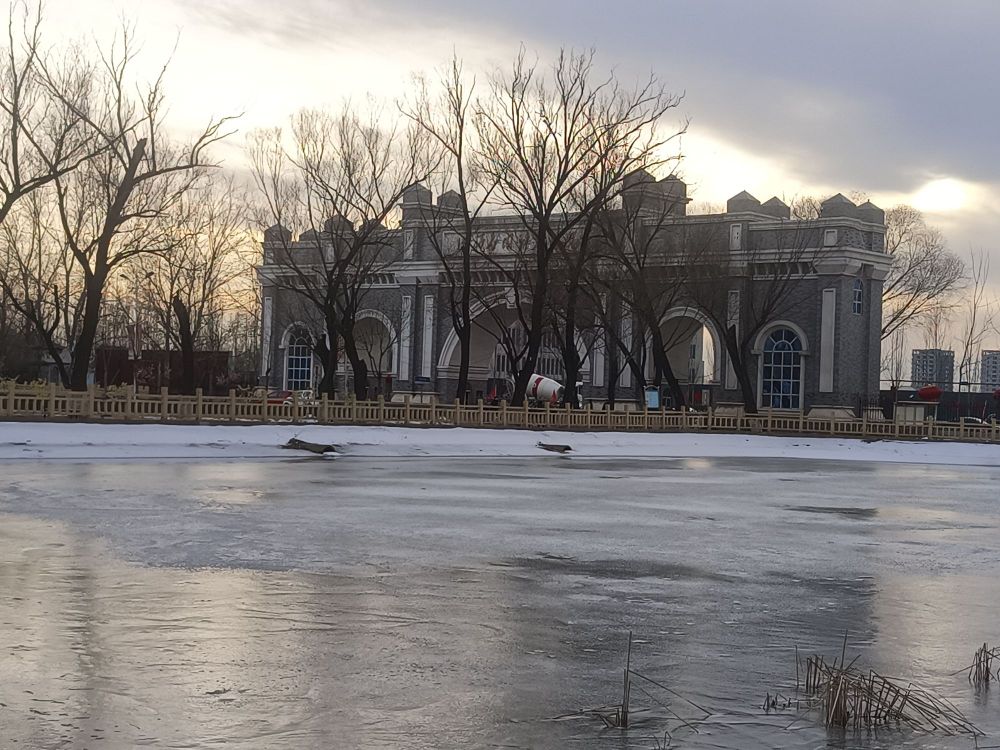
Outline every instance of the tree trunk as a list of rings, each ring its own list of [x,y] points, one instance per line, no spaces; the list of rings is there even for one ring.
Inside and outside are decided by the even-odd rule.
[[[579,401],[577,386],[581,363],[578,349],[576,345],[576,332],[575,321],[577,305],[577,288],[575,283],[567,296],[563,342],[563,359],[565,375],[564,392],[564,402],[570,404],[572,408],[577,408]]]
[[[351,365],[354,379],[354,395],[357,400],[366,400],[368,387],[368,369],[367,364],[359,352],[353,334],[353,330],[345,331],[343,336],[345,353]]]
[[[86,280],[86,296],[83,322],[72,353],[72,365],[69,385],[71,390],[78,391],[87,391],[87,381],[100,317],[101,305],[105,278],[91,275]]]
[[[673,370],[665,351],[661,335],[657,329],[652,329],[651,334],[651,347],[655,371],[666,379],[673,403],[674,408],[681,409],[686,406],[686,398],[680,383]]]
[[[317,395],[327,394],[330,399],[336,398],[336,374],[339,358],[338,337],[336,324],[328,320],[326,326],[326,337],[314,348],[323,365],[323,375],[317,387]]]
[[[731,327],[725,333],[726,348],[739,384],[744,404],[745,412],[749,414],[758,414],[756,395],[748,371],[748,362],[736,338],[735,332]]]
[[[79,391],[86,390],[90,362],[93,352],[100,315],[104,287],[110,270],[110,250],[117,228],[121,225],[128,199],[135,188],[137,171],[144,155],[147,142],[147,138],[139,138],[131,152],[129,162],[115,192],[115,196],[105,217],[101,234],[97,242],[93,272],[86,276],[85,285],[86,299],[83,324],[74,349],[70,388]]]
[[[195,367],[194,344],[191,326],[190,312],[188,308],[179,296],[175,295],[171,301],[171,305],[177,318],[181,352],[181,366],[180,389],[181,393],[187,395],[194,395],[196,386],[195,379]]]
[[[512,401],[512,406],[521,406],[526,398],[528,385],[534,372],[541,346],[544,321],[544,315],[548,289],[548,282],[547,269],[539,262],[532,294],[526,356],[515,377],[514,390]],[[540,233],[539,244],[543,241],[544,233]]]
[[[458,332],[460,351],[460,357],[456,398],[463,399],[469,387],[469,373],[471,353],[471,258],[471,248],[467,246],[463,251],[463,276],[459,315],[460,319],[460,328]],[[467,237],[471,237],[471,229],[467,228]]]

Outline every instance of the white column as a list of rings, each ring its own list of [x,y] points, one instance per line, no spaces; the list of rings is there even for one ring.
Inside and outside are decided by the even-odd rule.
[[[836,288],[827,288],[822,291],[821,322],[819,362],[819,393],[829,393],[834,391],[834,360],[836,305]]]
[[[401,303],[401,314],[398,363],[398,380],[407,382],[410,378],[410,362],[412,319],[412,296],[402,296]]]
[[[260,376],[266,376],[270,367],[270,362],[272,335],[273,309],[273,297],[264,297],[262,305],[262,340],[261,357]]]
[[[435,311],[434,307],[435,303],[435,298],[430,295],[424,296],[423,312],[422,351],[420,374],[423,377],[431,377],[433,357],[433,346]]]

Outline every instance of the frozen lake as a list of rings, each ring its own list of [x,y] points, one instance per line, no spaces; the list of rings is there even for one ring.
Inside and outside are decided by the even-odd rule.
[[[0,745],[25,748],[408,748],[651,748],[667,728],[683,748],[972,748],[972,740],[882,730],[877,737],[832,734],[790,711],[763,715],[763,694],[794,689],[793,648],[838,656],[845,628],[860,664],[914,680],[951,700],[989,735],[983,745],[1000,745],[1000,699],[997,689],[979,696],[955,670],[968,664],[978,644],[1000,641],[999,468],[932,466],[771,458],[646,460],[546,457],[534,458],[352,458],[233,461],[0,461]],[[634,631],[632,667],[713,712],[693,733],[633,686],[634,727],[627,732],[604,728],[596,718],[555,718],[619,701],[627,631]],[[650,690],[685,718],[700,715],[679,698]]]

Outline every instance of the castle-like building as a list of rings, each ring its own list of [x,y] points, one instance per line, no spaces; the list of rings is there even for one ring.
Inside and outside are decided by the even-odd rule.
[[[726,298],[725,325],[736,331],[754,330],[747,369],[759,408],[823,414],[853,414],[861,400],[879,392],[882,286],[891,262],[884,249],[884,212],[869,202],[858,205],[839,194],[821,204],[818,219],[792,220],[789,207],[776,197],[762,203],[745,191],[729,199],[725,212],[689,216],[686,184],[672,176],[658,182],[643,172],[625,181],[624,205],[647,205],[668,213],[666,237],[711,236],[726,259],[726,274],[711,281]],[[356,339],[368,365],[371,392],[395,397],[455,399],[460,347],[452,316],[453,290],[441,259],[442,239],[432,218],[455,213],[459,197],[450,191],[435,198],[424,186],[414,185],[403,194],[399,227],[384,231],[383,242],[392,258],[368,278],[356,328]],[[263,262],[258,271],[263,300],[261,383],[275,389],[304,390],[316,388],[323,371],[312,344],[325,335],[319,312],[290,282],[289,259],[315,251],[323,239],[312,229],[297,237],[288,229],[275,226],[264,233]],[[514,238],[525,229],[521,217],[501,214],[477,217],[474,232],[494,239],[495,253],[488,263],[474,262],[469,397],[490,397],[510,375],[509,348],[501,345],[505,326],[508,342],[519,334],[517,308],[525,299],[506,287],[503,274],[491,273],[504,253],[516,253]],[[718,312],[705,311],[703,300],[681,293],[662,314],[661,331],[671,369],[687,391],[687,403],[739,408],[743,392],[729,359]],[[640,355],[646,343],[630,310],[624,304],[613,310],[614,321],[581,333],[581,395],[599,405],[609,397],[609,386],[621,401],[639,400],[635,367],[627,367],[614,347],[626,347]],[[558,381],[563,373],[558,348],[547,334],[535,370]],[[778,279],[788,288],[770,319],[764,303]],[[338,371],[338,393],[346,392],[352,369],[343,363]],[[653,357],[637,356],[632,361],[642,361],[651,377]],[[688,263],[682,247],[680,255],[659,254],[667,264],[672,256]],[[296,275],[307,266],[298,262]]]

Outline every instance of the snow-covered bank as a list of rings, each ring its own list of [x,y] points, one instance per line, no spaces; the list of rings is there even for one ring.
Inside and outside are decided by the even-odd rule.
[[[269,425],[243,426],[121,425],[0,422],[0,460],[33,459],[222,459],[299,458],[311,455],[279,447],[293,437],[315,442],[337,444],[345,455],[395,457],[466,457],[489,456],[524,457],[553,456],[538,447],[539,441],[572,445],[573,457],[775,457],[938,464],[1000,466],[1000,446],[956,443],[883,441],[870,443],[852,439],[701,434],[575,433],[477,429],[442,429]]]

